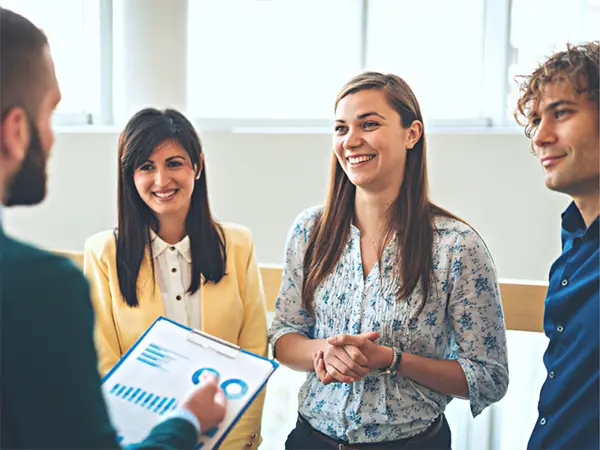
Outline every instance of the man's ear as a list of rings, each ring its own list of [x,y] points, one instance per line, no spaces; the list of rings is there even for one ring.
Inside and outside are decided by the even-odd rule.
[[[26,113],[22,107],[14,107],[8,111],[2,121],[0,136],[1,141],[0,152],[0,159],[9,165],[11,164],[20,165],[24,158],[30,142],[30,134],[28,118]]]

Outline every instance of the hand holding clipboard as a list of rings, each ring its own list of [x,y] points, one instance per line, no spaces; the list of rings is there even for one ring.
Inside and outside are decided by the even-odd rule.
[[[179,406],[193,387],[201,383],[203,375],[212,374],[218,379],[218,383],[227,398],[225,417],[218,427],[203,431],[198,448],[205,450],[216,448],[262,389],[278,366],[276,362],[248,352],[234,345],[199,331],[190,329],[160,316],[103,379],[103,389],[111,418],[125,444],[141,440],[163,415]]]

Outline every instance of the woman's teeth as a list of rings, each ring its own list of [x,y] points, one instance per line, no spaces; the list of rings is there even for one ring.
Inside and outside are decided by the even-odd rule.
[[[155,192],[152,194],[160,198],[168,198],[173,196],[178,191],[176,190],[170,190],[172,191],[159,192]]]
[[[356,164],[368,161],[374,158],[376,156],[372,155],[368,155],[368,156],[349,157],[347,158],[351,165],[352,164]]]

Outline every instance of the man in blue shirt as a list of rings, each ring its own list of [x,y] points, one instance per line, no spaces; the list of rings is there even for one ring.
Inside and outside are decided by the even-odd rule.
[[[544,356],[547,377],[541,390],[538,406],[539,415],[528,445],[528,449],[600,449],[599,404],[600,277],[599,270],[600,157],[599,134],[599,75],[600,41],[594,41],[582,45],[568,46],[566,50],[554,54],[530,75],[523,78],[515,118],[526,127],[525,134],[531,138],[533,152],[539,159],[545,174],[545,184],[549,189],[569,195],[573,201],[562,215],[562,253],[551,267],[548,291],[545,303],[544,330],[549,339],[549,344]]]

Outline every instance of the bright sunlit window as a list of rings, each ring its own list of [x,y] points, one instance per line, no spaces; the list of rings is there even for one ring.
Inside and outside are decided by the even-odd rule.
[[[480,117],[483,61],[483,15],[484,0],[370,0],[368,8],[366,69],[395,73],[405,79],[415,92],[426,119],[451,120],[476,119]]]
[[[508,71],[510,89],[508,101],[509,106],[516,105],[518,94],[518,86],[514,79],[515,75],[527,75],[536,68],[539,63],[556,50],[562,50],[566,48],[566,43],[578,44],[587,41],[600,39],[600,0],[512,0],[510,45],[512,49],[512,56]],[[508,108],[508,114],[512,116],[512,108]]]
[[[222,118],[286,118],[299,119],[332,117],[335,95],[348,79],[360,71],[360,0],[249,1],[245,0],[228,0],[224,1],[189,1],[188,84],[188,108],[197,117]]]
[[[57,1],[41,0],[2,0],[2,6],[25,16],[43,30],[47,35],[55,64],[57,76],[62,93],[62,100],[57,109],[57,116],[80,116],[80,119],[100,113],[100,13],[99,0],[61,0]]]

